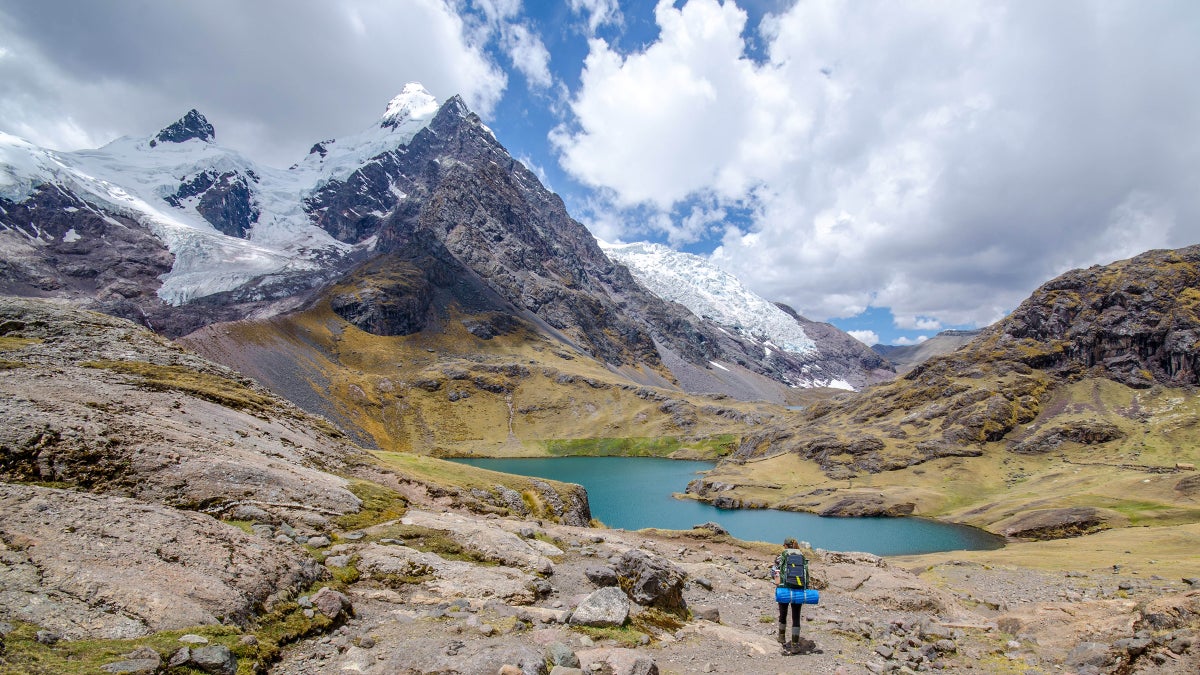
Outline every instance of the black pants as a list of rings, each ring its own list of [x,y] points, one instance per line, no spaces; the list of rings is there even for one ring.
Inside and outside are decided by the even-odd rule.
[[[789,604],[791,608],[792,622],[793,627],[799,627],[802,604],[796,603],[778,603],[779,611],[779,622],[781,626],[786,626],[787,616]]]

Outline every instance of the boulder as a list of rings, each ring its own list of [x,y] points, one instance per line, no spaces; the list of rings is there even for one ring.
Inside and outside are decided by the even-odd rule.
[[[911,502],[897,502],[880,494],[853,494],[837,500],[820,511],[819,515],[826,517],[899,517],[912,515],[915,509],[915,504]]]
[[[686,603],[683,597],[683,591],[686,573],[665,558],[651,554],[639,549],[630,549],[623,554],[615,566],[621,588],[625,591],[632,600],[640,605],[654,607],[666,610],[679,610],[686,609]]]
[[[141,647],[123,656],[123,660],[101,666],[101,670],[107,673],[130,675],[151,675],[159,670],[162,664],[161,658],[157,651],[149,647]]]
[[[658,675],[659,670],[654,660],[646,656],[638,650],[623,648],[599,648],[579,652],[578,656],[585,672],[610,672],[614,675]]]
[[[575,653],[569,645],[559,641],[555,641],[548,645],[546,649],[546,660],[553,666],[563,666],[569,668],[579,668],[580,662]]]
[[[621,589],[614,587],[607,587],[596,590],[581,602],[571,615],[569,621],[570,625],[577,625],[597,627],[613,627],[623,625],[629,616],[630,608],[629,600]]]
[[[310,598],[314,607],[323,614],[331,619],[336,620],[346,615],[352,614],[352,605],[349,599],[343,594],[328,587],[323,587]]]
[[[401,521],[405,524],[431,528],[444,531],[463,547],[481,554],[486,558],[503,564],[542,574],[553,574],[553,565],[547,555],[562,555],[562,550],[538,539],[524,539],[506,530],[452,513],[434,513],[415,510],[410,510]]]
[[[1078,667],[1085,666],[1104,667],[1110,659],[1109,652],[1109,646],[1101,643],[1091,642],[1084,642],[1077,645],[1068,655],[1065,662],[1069,666]]]
[[[584,571],[585,576],[594,584],[599,587],[618,586],[618,580],[616,571],[612,567],[606,566],[588,566]]]
[[[109,673],[127,675],[151,675],[157,671],[161,664],[161,659],[128,659],[100,666],[100,670]]]
[[[191,657],[188,664],[206,673],[217,675],[235,675],[237,668],[237,662],[229,648],[223,645],[209,645],[191,649]]]

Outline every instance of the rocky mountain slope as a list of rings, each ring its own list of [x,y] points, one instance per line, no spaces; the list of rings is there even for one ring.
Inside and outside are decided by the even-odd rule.
[[[981,333],[981,330],[945,330],[931,338],[914,345],[875,345],[871,348],[895,366],[897,374],[905,374],[930,358],[951,353],[969,342]]]
[[[812,405],[792,421],[746,435],[734,456],[692,489],[707,500],[723,493],[728,502],[811,510],[826,514],[901,513],[942,514],[1012,536],[1055,537],[1133,524],[1170,525],[1200,520],[1192,471],[1198,460],[1196,430],[1200,404],[1195,395],[1198,316],[1193,303],[1200,283],[1200,246],[1171,251],[1152,251],[1129,260],[1067,273],[1043,286],[1010,315],[952,354],[930,359],[903,377],[854,397],[846,396]]]
[[[928,557],[905,560],[902,566],[865,554],[811,551],[821,604],[805,609],[805,654],[783,656],[774,640],[774,604],[767,571],[777,546],[734,541],[710,524],[685,532],[627,532],[588,528],[586,496],[576,487],[476,470],[408,454],[363,452],[327,425],[232,372],[177,347],[132,323],[47,302],[0,297],[0,390],[6,425],[0,444],[0,673],[123,672],[129,673],[498,672],[686,673],[808,670],[842,674],[936,668],[950,672],[996,669],[1195,673],[1200,592],[1177,579],[1195,551],[1157,542],[1155,556],[1114,573],[1110,563],[1130,539],[1096,543],[1103,554],[1056,567],[1043,556],[1036,570]]]
[[[768,360],[777,352],[786,352],[805,364],[804,379],[791,384],[806,387],[827,387],[856,390],[870,384],[891,379],[894,374],[888,362],[847,334],[832,325],[810,321],[786,306],[778,306],[753,293],[734,277],[698,256],[675,251],[663,245],[650,243],[610,244],[601,242],[601,246],[610,258],[625,265],[641,283],[664,300],[681,304],[695,314],[713,321],[725,329],[759,345]]]
[[[333,304],[335,312],[365,331],[386,335],[410,334],[427,326],[431,306],[450,300],[472,313],[489,312],[526,322],[575,351],[650,384],[664,381],[684,391],[721,393],[744,399],[784,402],[790,387],[835,380],[834,375],[812,375],[812,359],[770,350],[654,295],[606,257],[588,233],[457,97],[441,103],[418,85],[408,85],[376,123],[355,136],[317,142],[304,160],[285,170],[259,165],[217,143],[215,128],[195,109],[149,139],[122,138],[98,150],[66,153],[41,149],[8,135],[0,136],[0,251],[4,251],[2,292],[28,296],[69,298],[105,312],[139,321],[168,336],[179,336],[214,322],[273,316],[307,306],[328,284],[344,282],[352,269],[357,289],[343,290]],[[835,369],[859,380],[861,367],[853,359]]]

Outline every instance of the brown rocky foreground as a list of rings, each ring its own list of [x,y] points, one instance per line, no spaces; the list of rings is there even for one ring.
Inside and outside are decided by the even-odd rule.
[[[812,563],[822,602],[805,608],[803,634],[817,645],[809,654],[784,655],[774,638],[776,608],[768,575],[773,547],[738,542],[704,527],[683,533],[600,530],[424,510],[410,512],[400,523],[449,532],[465,547],[477,547],[508,563],[467,569],[429,553],[419,553],[387,535],[390,525],[367,529],[361,539],[331,546],[326,565],[356,565],[362,578],[347,590],[355,615],[330,635],[293,646],[271,672],[293,674],[329,672],[394,673],[732,673],[755,672],[871,673],[940,670],[946,672],[1196,673],[1200,664],[1200,649],[1194,643],[1200,623],[1200,589],[1181,579],[1137,578],[1103,569],[1054,573],[952,560],[916,574],[870,554],[816,551]],[[601,587],[619,583],[624,592],[617,595],[618,610],[609,623],[592,619]],[[689,617],[674,624],[669,590],[676,581]],[[628,611],[626,628],[595,628],[620,621]],[[656,561],[660,566],[649,572],[638,561]],[[637,595],[648,586],[659,592]]]
[[[888,560],[865,554],[815,551],[812,568],[823,602],[806,608],[803,635],[814,643],[805,654],[784,655],[774,640],[776,609],[767,572],[777,545],[740,542],[709,526],[685,532],[629,532],[565,525],[548,518],[586,522],[581,514],[552,507],[578,501],[550,486],[528,492],[543,518],[504,515],[528,506],[519,490],[484,483],[468,488],[422,482],[374,461],[333,430],[240,377],[120,320],[30,301],[0,300],[0,535],[0,673],[513,673],[866,673],[871,672],[1200,673],[1200,566],[1196,565],[1200,526],[1132,528],[990,551]],[[1173,532],[1174,544],[1146,538]]]

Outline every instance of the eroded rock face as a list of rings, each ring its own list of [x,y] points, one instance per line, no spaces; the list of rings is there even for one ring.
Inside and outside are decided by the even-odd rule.
[[[821,511],[819,515],[829,517],[898,517],[911,515],[915,509],[915,504],[910,502],[894,503],[876,495],[866,495],[858,494],[841,499]]]
[[[1000,529],[1003,534],[1011,537],[1037,539],[1054,539],[1078,536],[1109,527],[1116,514],[1105,510],[1092,507],[1074,507],[1070,508],[1038,510],[1023,514],[1012,520],[1002,524]]]
[[[1101,420],[1080,420],[1080,421],[1056,425],[1050,428],[1040,430],[1032,436],[1013,445],[1009,450],[1018,454],[1045,454],[1053,451],[1065,442],[1073,442],[1085,445],[1096,445],[1123,438],[1125,434],[1114,424]]]
[[[71,638],[127,638],[189,626],[248,622],[271,593],[302,587],[321,577],[322,569],[298,549],[250,535],[207,516],[124,498],[21,485],[0,483],[0,555],[6,563],[0,567],[0,619],[33,622]]]
[[[175,258],[150,230],[122,214],[111,213],[55,186],[42,185],[20,203],[0,197],[0,293],[40,297],[68,297],[84,299],[105,312],[122,316],[156,311],[162,304],[156,294],[161,285],[159,277],[171,270]]]
[[[1004,341],[1028,341],[1034,348],[1024,353],[1024,361],[1032,366],[1072,374],[1095,368],[1111,379],[1137,388],[1155,384],[1195,384],[1200,382],[1200,354],[1193,348],[1200,336],[1200,320],[1195,311],[1194,289],[1200,285],[1200,245],[1180,249],[1150,251],[1125,261],[1069,272],[1042,286],[1009,317],[994,329]]]
[[[219,231],[230,236],[245,238],[261,214],[255,205],[250,183],[257,180],[253,171],[248,175],[232,171],[220,173],[214,170],[206,170],[186,179],[181,183],[176,193],[164,199],[174,207],[182,207],[184,200],[196,198],[195,210]]]
[[[358,511],[362,502],[347,488],[347,481],[312,466],[338,466],[362,453],[317,427],[317,422],[229,370],[208,362],[124,320],[41,302],[0,297],[0,333],[29,343],[5,355],[18,366],[0,371],[0,414],[7,423],[0,428],[0,480],[68,483],[95,492],[104,492],[218,514],[248,504],[280,514],[299,512],[327,517]]]
[[[550,544],[534,539],[525,539],[502,529],[481,524],[476,521],[452,514],[441,514],[424,511],[411,510],[401,520],[404,524],[413,525],[446,531],[455,540],[495,561],[534,572],[549,574],[554,571],[549,556],[559,555],[563,552]]]
[[[430,319],[429,312],[433,296],[433,288],[426,276],[426,272],[411,263],[395,257],[383,256],[374,260],[358,270],[330,293],[330,307],[338,315],[361,330],[375,335],[388,336],[408,335],[421,331]]]

